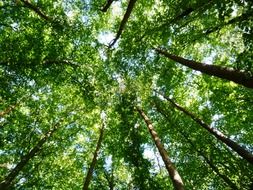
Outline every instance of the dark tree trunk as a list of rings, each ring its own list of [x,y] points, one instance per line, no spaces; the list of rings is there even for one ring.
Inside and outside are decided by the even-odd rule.
[[[183,135],[185,139],[193,148],[199,155],[200,156],[201,156],[211,169],[222,179],[223,179],[224,182],[233,190],[238,190],[238,188],[227,176],[222,174],[219,170],[210,159],[209,160],[207,156],[205,156],[205,155],[202,151],[197,149],[194,144],[186,135],[181,132],[180,131],[181,135]]]
[[[30,150],[27,154],[22,157],[20,162],[16,165],[14,169],[12,169],[8,176],[0,183],[0,188],[1,190],[5,190],[9,189],[11,184],[13,181],[18,175],[23,168],[25,166],[26,166],[30,159],[31,160],[36,154],[36,153],[40,152],[44,143],[48,140],[48,138],[52,136],[53,133],[57,130],[59,123],[56,123],[53,128],[47,132],[43,138],[38,142],[34,148]]]
[[[197,148],[187,135],[182,132],[181,130],[177,129],[176,129],[184,138],[192,147],[198,154],[200,156],[201,156],[211,169],[228,185],[233,190],[238,190],[238,188],[227,176],[222,174],[219,170],[210,159],[208,159],[207,155],[206,157],[202,150],[197,149]],[[168,118],[168,117],[160,107],[156,104],[155,105],[156,107],[158,112],[163,115],[167,120]]]
[[[88,190],[89,185],[92,178],[93,172],[94,169],[97,161],[97,157],[100,149],[101,147],[103,137],[104,129],[104,124],[102,124],[102,126],[100,130],[100,134],[97,144],[96,149],[93,155],[93,158],[87,173],[86,177],[84,181],[83,190]]]
[[[184,190],[184,185],[181,177],[176,169],[173,164],[169,157],[158,136],[153,127],[152,123],[142,110],[143,109],[136,107],[137,110],[144,120],[151,135],[158,149],[163,160],[170,177],[173,183],[174,187],[175,190]]]
[[[104,6],[101,10],[103,12],[107,12],[107,11],[113,2],[115,0],[107,0],[106,4]]]
[[[184,108],[178,104],[173,101],[169,98],[167,96],[163,95],[163,97],[167,100],[177,109],[185,114],[189,116],[197,123],[213,135],[219,140],[226,144],[226,145],[239,154],[239,155],[250,163],[253,164],[253,154],[248,151],[242,147],[237,143],[230,139],[221,132],[215,128],[212,127],[208,125],[202,120],[195,115]]]
[[[105,170],[104,173],[106,179],[108,183],[109,189],[112,190],[114,189],[114,181],[113,170],[112,168],[111,174]]]
[[[125,14],[124,15],[124,16],[120,24],[120,26],[115,38],[110,44],[109,47],[110,48],[115,44],[120,37],[122,33],[129,18],[132,11],[137,0],[130,0]]]
[[[201,72],[208,75],[213,76],[219,77],[219,78],[228,80],[244,86],[249,88],[253,88],[253,77],[249,76],[247,73],[220,66],[214,65],[209,65],[207,64],[194,61],[185,59],[181,57],[171,54],[161,49],[157,48],[154,49],[160,54],[163,55],[168,58],[181,64],[188,67]]]

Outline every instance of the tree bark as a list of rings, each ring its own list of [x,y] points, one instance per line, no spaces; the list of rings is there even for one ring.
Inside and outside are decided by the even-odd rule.
[[[173,106],[174,107],[185,114],[189,116],[197,123],[213,135],[219,140],[224,143],[233,150],[239,155],[250,163],[253,164],[253,154],[248,151],[241,146],[237,143],[230,139],[217,129],[210,126],[206,124],[203,120],[199,118],[195,115],[184,108],[166,96],[164,95],[162,95],[165,99],[169,101]]]
[[[99,151],[100,150],[103,138],[104,130],[104,124],[102,124],[102,126],[100,130],[100,134],[97,144],[95,151],[93,155],[93,158],[87,173],[86,177],[84,181],[83,190],[88,190],[88,187],[92,178],[93,172],[94,169],[97,161],[97,158]]]
[[[132,11],[137,0],[130,0],[125,14],[120,24],[120,26],[115,38],[110,44],[109,47],[110,48],[115,44],[120,37],[122,33],[129,18]]]
[[[105,4],[101,10],[103,12],[107,12],[107,11],[113,2],[115,0],[107,0],[106,4]]]
[[[188,67],[201,72],[208,75],[213,76],[219,77],[219,78],[231,81],[249,88],[253,88],[253,77],[248,75],[246,72],[239,71],[224,67],[215,65],[209,65],[207,64],[194,61],[185,59],[183,58],[169,53],[164,50],[157,48],[154,49],[160,54],[163,55],[168,58],[181,64]]]
[[[184,185],[181,177],[176,169],[173,164],[169,157],[158,136],[153,127],[152,123],[148,117],[145,114],[141,108],[137,107],[136,108],[137,110],[144,120],[151,135],[158,149],[163,160],[170,177],[173,183],[174,187],[175,190],[184,190]]]
[[[53,128],[48,131],[42,139],[38,142],[34,148],[30,150],[27,154],[22,157],[20,162],[16,165],[14,169],[12,169],[8,176],[0,183],[0,188],[1,190],[5,190],[9,189],[11,184],[13,181],[18,175],[23,168],[23,167],[27,165],[27,164],[36,154],[36,153],[40,152],[43,145],[52,135],[57,129],[59,125],[59,123],[56,123],[53,127]]]

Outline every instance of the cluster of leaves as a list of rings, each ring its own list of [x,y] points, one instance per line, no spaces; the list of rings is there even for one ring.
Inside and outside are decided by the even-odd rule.
[[[208,75],[180,64],[154,50],[159,47],[184,58],[239,71],[252,78],[253,42],[253,3],[248,0],[241,1],[233,0],[212,0],[205,2],[200,0],[180,1],[163,0],[97,1],[78,0],[74,1],[62,0],[53,1],[45,0],[38,1],[32,0],[0,1],[0,187],[14,171],[16,167],[28,157],[27,161],[10,182],[8,188],[19,189],[80,189],[83,185],[83,180],[90,166],[99,136],[101,125],[105,123],[104,135],[90,185],[90,189],[174,189],[169,176],[150,135],[143,120],[136,110],[136,106],[140,106],[150,118],[160,139],[181,176],[187,189],[250,189],[253,173],[253,166],[224,144],[184,113],[177,110],[156,91],[162,92],[212,127],[222,132],[252,154],[253,150],[253,93],[252,89],[218,77]],[[33,150],[37,151],[32,155]]]

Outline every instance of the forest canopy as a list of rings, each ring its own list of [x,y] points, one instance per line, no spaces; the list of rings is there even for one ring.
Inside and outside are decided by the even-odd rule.
[[[0,0],[0,190],[54,189],[58,190],[77,189],[112,190],[157,190],[169,189],[182,190],[228,190],[253,190],[253,3],[249,0],[177,0],[99,0]]]

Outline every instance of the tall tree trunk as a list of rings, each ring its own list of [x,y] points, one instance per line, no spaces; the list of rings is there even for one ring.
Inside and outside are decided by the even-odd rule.
[[[253,164],[253,154],[248,151],[242,147],[237,143],[230,139],[217,129],[212,127],[208,125],[201,119],[181,106],[173,101],[169,98],[167,96],[163,95],[163,97],[167,100],[177,109],[185,114],[189,116],[197,123],[213,135],[219,140],[226,144],[226,145],[239,154],[239,155],[250,163]]]
[[[152,123],[148,117],[145,114],[141,108],[137,107],[136,108],[137,110],[144,120],[151,135],[158,149],[163,160],[167,170],[173,183],[174,187],[175,190],[184,190],[184,185],[181,177],[176,169],[173,164],[169,157],[158,136],[153,127]]]
[[[231,187],[232,190],[237,190],[238,188],[227,176],[222,174],[219,170],[214,164],[203,152],[204,151],[199,150],[190,139],[190,138],[179,129],[176,129],[184,138],[192,147],[198,154],[200,156],[201,156],[211,169],[222,179],[223,179],[224,182]],[[163,115],[166,119],[170,119],[169,118],[160,107],[156,104],[155,105],[159,113]]]
[[[130,0],[125,14],[124,15],[124,16],[120,24],[120,26],[115,38],[110,44],[109,47],[110,48],[115,44],[120,37],[128,20],[132,11],[137,0]]]
[[[238,190],[238,188],[227,176],[222,174],[219,170],[214,164],[211,160],[210,161],[206,155],[205,157],[205,154],[200,150],[196,148],[194,144],[186,135],[181,132],[180,131],[181,135],[183,135],[185,139],[193,148],[204,160],[215,173],[222,179],[223,179],[224,182],[233,190]]]
[[[93,172],[94,169],[97,161],[97,157],[100,149],[101,147],[104,131],[104,123],[103,123],[101,128],[100,130],[100,134],[97,144],[96,149],[93,155],[93,158],[87,173],[86,177],[84,181],[83,190],[88,190],[88,187],[92,178]]]
[[[59,123],[58,123],[54,125],[53,128],[48,131],[41,140],[37,143],[35,147],[28,152],[27,154],[22,157],[20,162],[16,165],[14,169],[12,169],[8,176],[0,183],[0,188],[1,190],[5,190],[9,189],[11,184],[13,181],[17,176],[23,168],[29,161],[30,160],[36,155],[36,153],[40,152],[43,145],[52,135],[57,129],[59,125]]]
[[[107,11],[113,2],[115,0],[107,0],[106,4],[105,4],[101,10],[103,12],[107,12]]]
[[[246,72],[239,71],[224,67],[215,65],[209,65],[207,64],[194,61],[185,59],[181,57],[171,54],[164,50],[157,48],[154,49],[160,54],[163,55],[168,58],[181,64],[188,67],[206,74],[212,76],[214,76],[231,81],[249,88],[253,88],[253,77],[248,75]]]

